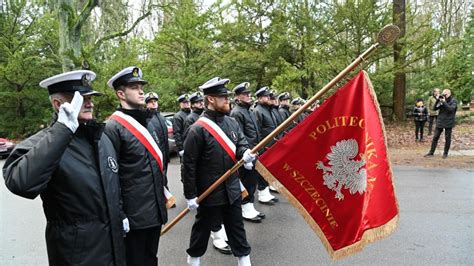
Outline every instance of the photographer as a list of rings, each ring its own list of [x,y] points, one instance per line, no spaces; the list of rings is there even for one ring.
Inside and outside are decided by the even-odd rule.
[[[452,129],[455,124],[455,114],[457,110],[457,103],[453,96],[452,98],[451,92],[449,89],[445,89],[436,101],[434,109],[439,111],[439,112],[436,124],[435,133],[432,142],[430,151],[424,157],[433,157],[438,141],[444,128],[445,131],[445,145],[443,154],[442,158],[444,159],[447,158],[451,142],[451,137]]]

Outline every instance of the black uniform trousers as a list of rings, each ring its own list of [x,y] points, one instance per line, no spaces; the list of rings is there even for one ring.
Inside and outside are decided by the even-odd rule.
[[[258,178],[257,176],[258,188],[258,190],[263,190],[270,185],[269,184],[257,171]]]
[[[217,206],[199,206],[195,217],[195,221],[192,227],[190,242],[190,246],[187,250],[187,253],[192,257],[200,257],[205,254],[210,236],[211,229],[215,224],[215,220],[222,220],[225,227],[230,246],[234,256],[239,257],[249,255],[251,250],[249,243],[247,242],[242,215],[241,200],[239,197],[233,204],[229,204]]]
[[[126,258],[128,266],[154,266],[158,265],[158,260],[157,255],[160,236],[161,226],[157,226],[159,227],[155,227],[144,229],[140,229],[130,230],[127,234],[125,239],[126,249]]]
[[[254,195],[256,191],[257,186],[258,178],[261,178],[257,171],[253,168],[252,170],[248,170],[242,167],[239,171],[241,181],[247,191],[249,195],[249,196],[245,198],[242,200],[242,204],[251,203],[255,202],[254,201]]]
[[[432,142],[430,152],[429,150],[429,154],[434,154],[435,151],[438,143],[438,141],[443,130],[444,129],[445,133],[445,143],[443,155],[448,155],[449,149],[450,149],[451,139],[452,128],[439,128],[435,128],[435,130]]]

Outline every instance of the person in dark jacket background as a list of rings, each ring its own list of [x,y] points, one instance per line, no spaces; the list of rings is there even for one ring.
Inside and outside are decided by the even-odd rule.
[[[424,104],[423,100],[419,97],[416,101],[415,106],[413,111],[413,115],[415,124],[415,133],[416,141],[422,142],[423,140],[423,136],[424,126],[428,118],[428,111]]]
[[[156,128],[154,124],[149,122],[153,114],[144,108],[145,102],[143,87],[148,82],[142,79],[142,70],[137,67],[127,67],[112,77],[107,83],[109,87],[113,88],[120,102],[120,106],[106,123],[105,132],[111,140],[118,155],[118,170],[122,193],[123,209],[130,223],[130,231],[127,235],[125,241],[126,247],[127,265],[151,265],[156,266],[158,262],[157,255],[160,236],[161,226],[167,222],[166,200],[164,191],[165,183],[163,163],[165,159],[156,158],[134,134],[114,116],[120,116],[144,136],[150,138],[149,144],[153,146],[153,141],[158,142],[157,136],[160,129]],[[157,146],[155,153],[162,153]]]
[[[272,111],[272,104],[270,100],[270,89],[267,87],[263,87],[256,91],[257,101],[258,101],[256,107],[254,108],[254,112],[262,139],[269,135],[278,125],[278,119]],[[264,204],[272,205],[279,200],[270,193],[269,184],[262,178],[264,177],[259,176],[258,181],[258,201]],[[271,141],[267,146],[268,147],[272,145],[275,141]]]
[[[103,124],[96,123],[93,119],[93,104],[90,96],[101,94],[92,90],[90,83],[96,76],[93,71],[79,70],[56,75],[41,82],[40,86],[48,89],[55,114],[52,125],[18,144],[6,161],[3,168],[3,174],[7,188],[15,194],[32,200],[40,194],[47,222],[45,234],[49,265],[126,265],[123,234],[128,230],[128,223],[121,212],[120,197],[120,185],[117,173],[117,157],[111,141],[103,132]]]
[[[288,92],[284,92],[279,95],[278,94],[278,98],[279,106],[278,111],[282,119],[282,121],[284,121],[291,115],[290,110],[290,95]]]
[[[444,159],[447,158],[450,149],[452,129],[455,125],[455,116],[457,109],[457,103],[453,96],[451,95],[451,91],[446,88],[438,98],[435,105],[435,110],[440,110],[437,118],[435,131],[432,142],[430,151],[424,157],[433,157],[436,149],[438,141],[443,130],[445,131],[445,143],[444,150],[442,158]]]
[[[239,265],[250,265],[250,246],[247,241],[242,217],[241,200],[241,190],[238,175],[234,173],[198,205],[197,198],[202,193],[221,176],[235,164],[235,159],[243,158],[248,168],[255,158],[248,148],[248,144],[236,121],[226,115],[230,110],[228,92],[225,86],[230,80],[216,77],[199,87],[204,93],[204,99],[206,108],[200,119],[191,126],[184,144],[183,169],[182,176],[185,196],[189,210],[197,210],[191,234],[190,245],[187,250],[188,256],[188,265],[200,265],[200,258],[205,252],[207,247],[211,229],[215,221],[223,221],[228,235],[229,243],[233,253],[238,259]],[[224,145],[231,150],[231,146],[230,141],[235,150],[226,151]],[[217,134],[222,142],[220,142],[212,132]],[[213,128],[211,132],[208,127]]]
[[[236,103],[235,107],[232,110],[230,116],[234,118],[238,123],[243,133],[247,140],[250,149],[256,146],[261,140],[261,135],[260,135],[256,119],[255,114],[249,110],[252,103],[251,92],[249,89],[250,84],[247,81],[236,86],[233,90],[235,95]],[[239,171],[240,178],[244,186],[248,192],[248,196],[242,200],[242,215],[245,220],[258,223],[265,217],[265,214],[256,210],[254,206],[254,195],[256,191],[259,174],[253,167],[249,169],[242,167]]]
[[[186,118],[184,121],[183,136],[182,141],[183,139],[183,144],[186,137],[187,132],[190,126],[197,120],[204,110],[204,106],[203,99],[201,92],[195,92],[189,96],[189,98],[191,105],[191,112]]]
[[[157,93],[153,92],[150,92],[145,95],[145,101],[147,109],[151,112],[151,117],[148,122],[152,124],[155,129],[156,129],[154,139],[157,140],[157,144],[162,152],[163,156],[164,181],[165,187],[169,190],[168,184],[168,180],[167,175],[168,165],[170,161],[170,156],[168,136],[168,129],[166,124],[166,120],[159,110],[159,97]],[[167,208],[175,208],[176,206],[175,202],[167,201]]]
[[[304,101],[302,98],[298,97],[296,98],[294,98],[291,102],[291,107],[292,113],[295,112],[304,105]],[[294,125],[295,125],[299,123],[304,120],[305,116],[303,111],[296,119],[295,118]]]
[[[275,118],[276,122],[276,125],[279,126],[283,121],[279,111],[279,104],[277,98],[277,91],[273,90],[271,90],[269,96],[270,96],[271,110],[272,113]]]
[[[150,92],[145,95],[145,101],[147,108],[151,113],[151,118],[149,119],[149,123],[152,123],[157,130],[157,136],[155,137],[158,141],[157,143],[160,149],[163,153],[164,158],[163,163],[165,175],[165,184],[167,184],[167,177],[166,172],[167,174],[168,165],[170,161],[169,153],[168,130],[166,124],[166,119],[161,114],[159,110],[159,104],[158,102],[159,98],[158,94],[154,92]]]
[[[184,138],[184,124],[187,117],[190,113],[191,112],[189,98],[187,94],[183,94],[178,97],[177,100],[180,106],[180,110],[173,116],[173,132],[176,144],[180,158],[181,161],[182,159],[184,148],[183,149]]]

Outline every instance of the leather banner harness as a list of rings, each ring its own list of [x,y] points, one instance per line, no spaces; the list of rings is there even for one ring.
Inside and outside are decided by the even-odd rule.
[[[115,111],[110,118],[116,121],[126,128],[131,133],[136,137],[139,142],[143,144],[150,154],[154,157],[158,164],[161,172],[164,176],[163,161],[163,154],[147,129],[130,116],[120,111]],[[169,208],[176,203],[176,199],[169,191],[165,186],[164,189],[164,193],[166,200],[166,207]]]

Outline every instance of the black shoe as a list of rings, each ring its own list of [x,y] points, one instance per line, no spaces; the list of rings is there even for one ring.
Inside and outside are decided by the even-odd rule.
[[[227,246],[224,248],[219,248],[213,245],[216,250],[222,254],[229,255],[233,254],[232,253],[232,251],[230,247],[228,246]]]
[[[262,219],[261,217],[257,215],[256,217],[250,218],[243,217],[244,220],[255,223],[261,223]]]
[[[271,200],[267,202],[261,201],[259,199],[259,203],[266,205],[274,205],[275,202],[272,200],[274,199]]]
[[[432,157],[435,156],[431,153],[429,153],[423,156],[426,158],[428,157]]]
[[[266,215],[264,213],[260,212],[259,211],[258,217],[262,218],[260,219],[265,219],[266,217]]]
[[[276,198],[271,199],[271,201],[275,203],[279,202],[279,199],[275,197]]]
[[[176,204],[174,204],[169,208],[176,208]]]
[[[270,192],[277,193],[279,193],[278,190],[274,189],[271,187],[269,187]]]
[[[442,158],[445,159],[449,156],[447,154],[443,154]]]

